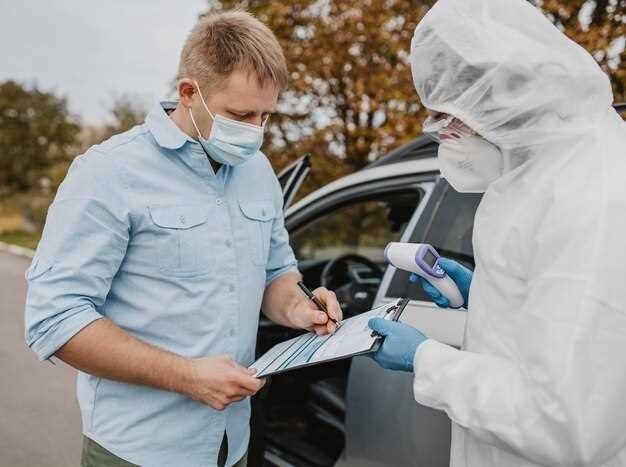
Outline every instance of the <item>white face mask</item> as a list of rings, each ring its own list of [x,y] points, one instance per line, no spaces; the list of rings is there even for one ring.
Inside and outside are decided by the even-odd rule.
[[[252,158],[259,150],[262,144],[265,125],[267,121],[267,116],[260,126],[234,120],[218,115],[213,114],[208,108],[200,90],[198,83],[194,81],[203,106],[213,120],[212,127],[208,138],[204,139],[196,123],[190,107],[189,112],[191,120],[198,134],[198,141],[207,155],[219,163],[232,166],[238,165]]]
[[[438,150],[438,156],[441,173],[455,190],[459,192],[478,193],[485,192],[488,186],[503,174],[503,159],[501,151],[494,145],[477,135],[463,135],[459,140],[443,139]]]
[[[423,133],[439,143],[438,156],[441,173],[457,192],[484,193],[489,185],[503,174],[503,159],[502,154],[498,148],[481,137],[461,121],[450,115],[442,114],[437,118],[430,117],[423,123]]]

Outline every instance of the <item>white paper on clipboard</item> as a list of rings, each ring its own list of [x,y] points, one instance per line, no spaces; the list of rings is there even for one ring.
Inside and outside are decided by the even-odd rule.
[[[407,303],[407,299],[399,299],[343,321],[341,327],[332,335],[317,336],[313,333],[307,333],[278,344],[273,347],[249,367],[257,370],[256,377],[262,377],[324,362],[345,358],[370,352],[376,349],[379,339],[368,326],[368,322],[371,318],[380,317],[387,319],[397,320]]]

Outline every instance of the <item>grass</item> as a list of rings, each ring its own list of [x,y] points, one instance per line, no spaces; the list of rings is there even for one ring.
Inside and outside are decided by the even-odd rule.
[[[9,232],[0,232],[0,241],[3,242],[20,246],[32,249],[35,249],[40,239],[41,234],[37,232],[38,233],[29,233],[21,231],[11,231]]]

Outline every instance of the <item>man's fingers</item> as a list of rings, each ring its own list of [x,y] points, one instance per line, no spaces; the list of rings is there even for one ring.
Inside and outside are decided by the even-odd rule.
[[[251,395],[259,391],[265,384],[265,380],[261,378],[255,378],[245,373],[239,373],[235,379],[236,383],[244,390],[248,391],[248,395]]]
[[[329,290],[324,287],[320,287],[313,292],[315,296],[319,298],[326,306],[327,310],[329,316],[337,321],[341,321],[343,318],[343,314],[338,302],[336,296],[334,292]]]
[[[310,330],[316,334],[317,335],[323,335],[328,333],[328,330],[327,325],[314,325]]]
[[[309,308],[307,311],[308,317],[308,321],[314,325],[325,325],[328,321],[328,315],[323,311],[319,310],[316,308]]]
[[[238,396],[233,396],[229,398],[229,400],[232,404],[232,402],[237,402],[245,399],[250,396],[246,395],[236,395]]]
[[[240,401],[257,393],[266,383],[266,378],[255,378],[255,386],[257,389],[252,390],[248,387],[241,386],[236,390],[231,393],[229,397],[230,402],[235,402]]]
[[[312,326],[309,330],[319,336],[321,335],[332,334],[336,331],[336,326],[332,321],[328,321],[326,324],[322,325],[316,325]]]

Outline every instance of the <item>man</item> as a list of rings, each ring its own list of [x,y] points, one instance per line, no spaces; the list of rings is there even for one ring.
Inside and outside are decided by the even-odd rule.
[[[438,132],[440,169],[451,185],[460,192],[486,192],[476,214],[473,242],[476,265],[475,273],[450,260],[441,262],[464,296],[468,314],[463,348],[459,350],[430,339],[411,326],[375,320],[370,325],[387,338],[375,358],[384,367],[414,372],[414,397],[419,403],[445,411],[452,420],[451,466],[497,467],[576,466],[626,466],[626,411],[623,406],[626,389],[626,287],[626,253],[624,247],[626,200],[626,125],[611,106],[613,97],[609,80],[589,54],[566,37],[525,0],[439,0],[414,31],[411,55],[413,78],[422,102],[431,111],[430,130]],[[448,306],[448,300],[429,284],[423,286],[440,306]]]
[[[147,117],[145,123],[94,147],[74,161],[49,210],[43,236],[27,276],[29,285],[26,309],[26,341],[41,360],[56,356],[79,370],[77,389],[83,420],[84,466],[119,465],[178,466],[245,465],[249,431],[249,398],[265,384],[245,367],[253,361],[259,308],[277,324],[323,333],[334,332],[334,324],[297,290],[299,275],[284,225],[281,189],[268,161],[259,150],[265,124],[288,77],[283,53],[273,34],[257,20],[242,11],[204,16],[190,33],[181,54],[176,106],[156,106]],[[341,321],[341,311],[333,293],[321,287],[315,294],[326,303],[331,317]]]

